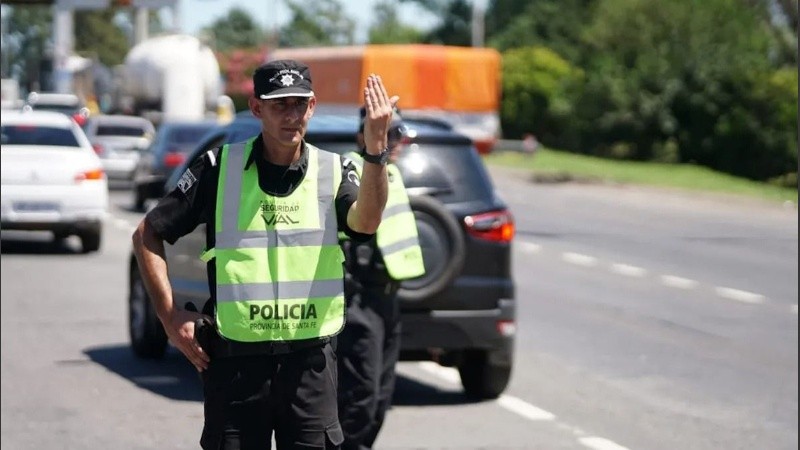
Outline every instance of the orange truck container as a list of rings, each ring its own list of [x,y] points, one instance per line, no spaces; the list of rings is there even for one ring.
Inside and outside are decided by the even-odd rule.
[[[366,76],[372,73],[380,75],[389,93],[400,97],[399,106],[406,117],[438,118],[447,121],[458,131],[473,139],[479,153],[489,153],[500,136],[499,115],[501,63],[501,55],[495,49],[420,44],[396,45],[374,45],[331,47],[287,48],[273,50],[268,56],[270,60],[295,59],[303,62],[309,66],[319,106],[354,108],[362,105]]]

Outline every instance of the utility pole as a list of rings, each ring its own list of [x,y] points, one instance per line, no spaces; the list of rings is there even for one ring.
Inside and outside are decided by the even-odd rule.
[[[478,4],[478,1],[473,1],[472,8],[471,33],[471,43],[472,47],[484,47],[484,42],[485,28],[484,30],[485,14],[484,7]]]
[[[149,24],[148,19],[149,9],[165,7],[171,7],[173,11],[173,17],[177,25],[177,4],[179,0],[54,0],[53,45],[53,87],[56,92],[71,92],[72,76],[67,65],[67,60],[74,52],[74,10],[79,9],[105,9],[113,6],[132,7],[136,8],[134,23],[134,44],[140,42],[148,37]]]

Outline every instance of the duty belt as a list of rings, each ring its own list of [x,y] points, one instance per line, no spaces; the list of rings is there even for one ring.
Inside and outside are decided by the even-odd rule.
[[[195,336],[199,344],[210,357],[221,357],[254,356],[258,355],[271,356],[289,354],[300,350],[323,346],[329,342],[330,338],[316,338],[303,340],[289,341],[243,342],[232,341],[225,339],[218,334],[213,324],[203,319],[198,319],[195,323]]]

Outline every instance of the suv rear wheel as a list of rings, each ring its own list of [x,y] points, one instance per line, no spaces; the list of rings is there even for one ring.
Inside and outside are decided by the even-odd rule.
[[[165,354],[168,339],[162,325],[158,319],[146,291],[137,265],[133,263],[130,273],[129,298],[128,312],[130,341],[133,351],[137,356],[147,359],[160,359]]]
[[[102,232],[101,228],[99,227],[93,227],[87,230],[82,231],[79,235],[80,241],[81,239],[82,251],[84,253],[88,253],[97,251],[100,249]]]
[[[430,298],[440,292],[449,285],[461,271],[466,257],[466,248],[461,227],[453,215],[443,203],[429,196],[422,195],[409,197],[409,205],[415,216],[425,269],[425,274],[419,277],[403,281],[398,292],[399,297],[404,300],[417,301]]]
[[[133,191],[134,196],[133,203],[133,209],[136,211],[144,211],[144,207],[146,198],[145,197],[144,188],[140,185],[135,185]]]
[[[476,399],[492,399],[496,398],[504,391],[508,384],[510,379],[512,369],[511,365],[497,365],[492,363],[488,351],[482,350],[470,350],[465,352],[462,360],[458,366],[458,369],[465,392],[468,397]]]

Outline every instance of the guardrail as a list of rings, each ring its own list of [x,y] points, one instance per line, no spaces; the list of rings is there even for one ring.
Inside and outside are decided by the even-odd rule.
[[[505,151],[524,152],[526,151],[523,144],[523,140],[498,140],[494,147],[494,151]]]

